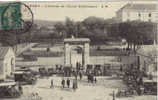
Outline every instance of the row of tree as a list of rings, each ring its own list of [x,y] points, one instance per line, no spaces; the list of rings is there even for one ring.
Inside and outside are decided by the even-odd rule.
[[[111,24],[109,29],[109,36],[114,37],[118,37],[126,39],[128,46],[128,48],[133,48],[131,49],[135,50],[139,47],[141,46],[139,45],[144,45],[153,44],[155,40],[157,43],[157,35],[156,31],[157,25],[156,23],[148,22],[134,21],[130,21],[132,22],[126,22]]]
[[[52,38],[70,38],[73,34],[73,36],[81,38],[81,37],[85,37],[90,38],[92,42],[103,42],[107,37],[107,24],[104,19],[95,17],[89,17],[84,20],[85,21],[79,22],[75,22],[72,20],[68,18],[67,17],[64,23],[60,22],[56,23],[54,26],[54,32],[55,33],[51,34]]]
[[[95,44],[105,43],[108,41],[115,40],[113,41],[124,39],[127,41],[129,49],[131,47],[135,48],[133,49],[135,50],[139,45],[146,44],[152,44],[154,40],[154,37],[156,37],[156,24],[151,22],[147,22],[135,21],[124,22],[118,23],[116,20],[112,19],[106,19],[95,17],[91,16],[93,17],[89,17],[84,20],[79,22],[75,22],[69,18],[65,18],[67,19],[63,22],[56,22],[51,29],[45,26],[39,28],[37,24],[34,24],[30,30],[24,34],[16,34],[16,32],[12,31],[8,32],[2,31],[0,31],[0,43],[11,46],[24,42],[27,42],[37,40],[36,42],[39,42],[44,39],[47,41],[50,40],[58,39],[60,40],[66,38],[70,38],[72,35],[79,38],[90,38],[91,42]]]
[[[118,22],[112,19],[109,19],[105,20],[101,18],[93,17],[89,17],[87,18],[81,22],[75,22],[71,20],[68,17],[65,22],[66,23],[56,23],[54,26],[54,32],[52,35],[53,38],[67,38],[72,36],[70,35],[74,35],[76,37],[86,37],[90,38],[92,42],[98,43],[101,42],[103,43],[107,41],[112,38],[116,40],[123,39],[121,38],[126,39],[129,48],[132,47],[135,49],[137,46],[144,44],[152,44],[154,40],[154,37],[156,37],[156,23],[149,22],[135,21],[131,21],[118,23]]]
[[[18,46],[22,47],[20,46],[23,46],[18,44],[22,44],[25,45],[30,42],[31,33],[29,32],[32,32],[33,28],[31,27],[31,23],[30,21],[27,21],[23,22],[23,23],[22,27],[9,29],[0,29],[0,45],[5,46],[9,46],[13,47],[13,48],[15,52],[16,53],[18,49]]]

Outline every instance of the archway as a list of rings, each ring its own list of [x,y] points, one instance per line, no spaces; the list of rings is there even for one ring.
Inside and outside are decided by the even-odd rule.
[[[75,67],[79,66],[83,66],[84,60],[83,62],[83,58],[84,54],[83,56],[84,51],[83,53],[83,47],[74,45],[72,47],[71,45],[70,54],[70,63],[72,66],[73,67],[77,66]]]
[[[84,67],[88,66],[86,65],[89,64],[89,44],[90,40],[87,38],[66,38],[68,39],[64,39],[64,52],[65,50],[64,55],[64,64],[65,66],[69,66],[76,67],[74,63],[78,60],[80,61],[80,64],[81,62],[83,67]],[[71,52],[74,48],[75,50],[75,48],[79,50],[80,48],[82,51],[82,61],[81,61],[78,59],[74,57],[73,60],[75,59],[76,61],[72,63],[72,58],[71,58],[72,56]],[[79,58],[81,58],[80,56]]]

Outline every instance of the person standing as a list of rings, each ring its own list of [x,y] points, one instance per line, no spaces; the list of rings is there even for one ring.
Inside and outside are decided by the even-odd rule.
[[[69,89],[70,83],[70,79],[68,77],[67,81],[67,85]]]
[[[73,81],[73,89],[74,91],[78,88],[77,81],[75,78]]]
[[[18,88],[21,94],[23,94],[23,89],[20,83],[19,82]]]
[[[50,88],[54,87],[53,80],[52,78],[51,83],[51,84]]]
[[[77,73],[78,72],[74,71],[74,76],[77,81]]]
[[[82,72],[81,71],[79,72],[80,80],[82,79]]]
[[[94,81],[94,75],[91,74],[91,83],[95,82]]]
[[[65,87],[65,80],[63,78],[61,83],[63,88]]]
[[[94,80],[95,82],[96,83],[97,83],[97,79],[96,76]]]

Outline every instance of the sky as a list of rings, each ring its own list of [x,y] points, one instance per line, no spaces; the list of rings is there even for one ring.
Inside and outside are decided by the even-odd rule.
[[[66,17],[68,17],[73,20],[76,21],[81,21],[90,16],[94,16],[103,18],[105,19],[115,17],[115,14],[117,10],[118,10],[126,4],[129,3],[155,3],[158,1],[136,1],[138,2],[132,1],[128,1],[122,0],[124,1],[120,1],[114,0],[116,1],[108,2],[69,2],[49,2],[51,1],[43,2],[36,1],[32,2],[25,2],[31,9],[34,15],[34,19],[37,20],[57,21],[64,21]]]

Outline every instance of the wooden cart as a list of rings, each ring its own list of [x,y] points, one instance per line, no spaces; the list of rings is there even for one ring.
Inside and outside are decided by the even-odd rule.
[[[0,98],[17,98],[21,96],[22,91],[20,90],[19,89],[17,84],[15,83],[17,82],[3,82],[1,83],[0,84]]]

